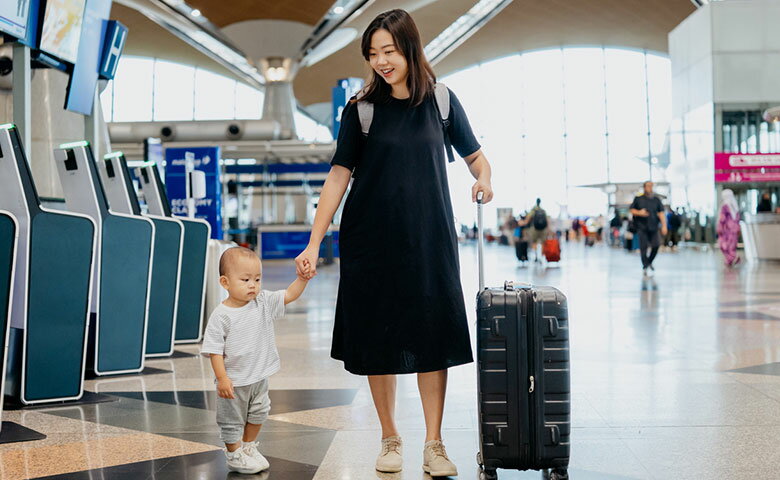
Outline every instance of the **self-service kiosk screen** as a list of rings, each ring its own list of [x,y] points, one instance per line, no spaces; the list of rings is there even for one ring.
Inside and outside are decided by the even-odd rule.
[[[40,49],[64,61],[75,63],[77,59],[86,0],[47,0],[46,5],[40,43]]]
[[[30,7],[30,0],[3,0],[0,4],[0,31],[7,33],[12,36],[19,38],[26,37],[28,18]]]

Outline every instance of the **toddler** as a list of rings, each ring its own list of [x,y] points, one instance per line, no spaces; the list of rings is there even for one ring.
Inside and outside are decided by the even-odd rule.
[[[226,446],[227,465],[230,471],[251,474],[267,469],[270,464],[259,451],[256,438],[270,411],[270,400],[268,390],[268,378],[280,369],[280,361],[275,342],[273,323],[284,314],[285,305],[299,298],[308,281],[300,276],[284,290],[274,291],[261,290],[261,261],[253,251],[242,247],[233,247],[224,252],[219,263],[220,285],[228,291],[229,297],[214,309],[208,321],[200,354],[210,357],[217,384],[217,423],[221,430],[221,437]]]

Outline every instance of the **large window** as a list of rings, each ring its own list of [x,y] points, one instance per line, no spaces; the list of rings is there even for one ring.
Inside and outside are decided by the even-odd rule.
[[[105,119],[109,122],[214,120],[233,119],[258,119],[262,117],[263,92],[230,78],[199,68],[157,59],[127,56],[121,58],[115,80],[109,83],[100,96]],[[329,129],[300,112],[295,112],[295,120],[299,136],[302,140],[327,142],[333,140]]]
[[[598,184],[645,181],[652,174],[654,180],[664,180],[663,158],[668,158],[668,131],[671,118],[671,71],[669,57],[641,51],[616,48],[588,47],[541,50],[514,55],[471,67],[441,79],[461,100],[494,171],[495,202],[485,218],[495,218],[494,209],[498,207],[512,207],[516,213],[529,209],[538,197],[549,214],[554,216],[607,214],[608,198],[600,189],[582,187]],[[450,170],[450,183],[456,216],[463,223],[473,222],[474,210],[469,193],[474,180],[460,164]]]

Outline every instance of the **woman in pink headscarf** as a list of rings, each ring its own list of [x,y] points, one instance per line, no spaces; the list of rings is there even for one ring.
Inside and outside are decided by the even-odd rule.
[[[733,266],[739,263],[741,259],[736,252],[740,228],[740,215],[736,199],[732,190],[728,189],[724,189],[721,195],[722,202],[717,227],[717,231],[719,238],[719,244],[727,266]]]

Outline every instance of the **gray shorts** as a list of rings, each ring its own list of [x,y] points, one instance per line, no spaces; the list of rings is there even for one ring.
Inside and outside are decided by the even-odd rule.
[[[217,396],[217,423],[221,430],[221,438],[224,443],[231,444],[241,441],[246,423],[261,424],[267,420],[270,410],[271,403],[268,391],[268,380],[264,379],[253,384],[244,386],[234,387],[234,399],[227,399]]]

